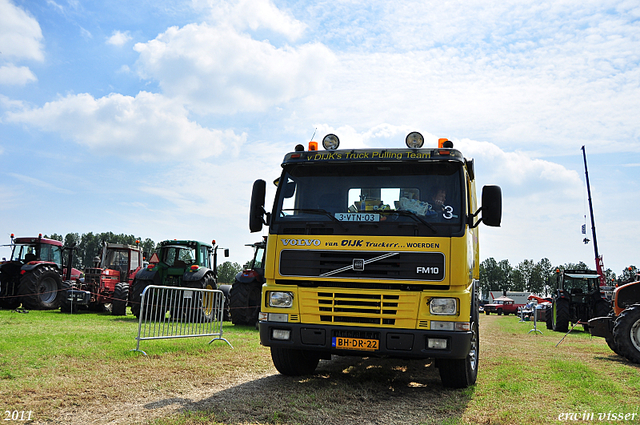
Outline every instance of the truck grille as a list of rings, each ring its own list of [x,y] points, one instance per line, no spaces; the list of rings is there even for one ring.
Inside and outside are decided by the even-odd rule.
[[[445,259],[444,254],[436,252],[413,252],[353,251],[327,251],[295,249],[291,250],[282,250],[280,256],[280,275],[285,276],[328,278],[416,280],[441,282],[445,279]]]
[[[371,291],[355,293],[343,290],[332,290],[328,288],[313,289],[309,288],[300,289],[302,320],[306,323],[328,323],[348,325],[353,324],[376,326],[385,325],[390,326],[415,327],[415,318],[412,319],[420,297],[420,293],[410,292],[378,293]]]

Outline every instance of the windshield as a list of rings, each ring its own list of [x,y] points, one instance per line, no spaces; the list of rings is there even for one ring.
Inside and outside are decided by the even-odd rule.
[[[24,245],[15,245],[12,257],[13,261],[21,261],[26,262],[39,260],[40,261],[53,262],[61,266],[62,262],[61,248],[57,246],[45,244],[32,244]]]
[[[195,249],[190,247],[182,246],[165,246],[163,248],[161,261],[165,263],[170,267],[184,267],[190,265],[195,264]]]
[[[107,254],[104,267],[109,269],[118,270],[122,272],[126,272],[128,268],[129,264],[129,250],[109,250]],[[132,266],[133,269],[133,263]]]
[[[298,165],[288,168],[282,176],[273,215],[272,233],[335,233],[401,235],[444,235],[459,231],[465,215],[462,191],[460,164],[453,163],[390,163],[378,164],[366,163],[322,164],[322,166]]]

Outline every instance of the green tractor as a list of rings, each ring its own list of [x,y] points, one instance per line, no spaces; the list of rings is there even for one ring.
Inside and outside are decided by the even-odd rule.
[[[129,302],[133,315],[139,319],[143,291],[147,286],[152,285],[201,289],[218,289],[217,278],[217,246],[215,240],[210,244],[202,242],[189,240],[167,240],[160,243],[155,253],[151,257],[149,265],[137,273],[132,284],[129,296]],[[196,292],[196,298],[189,304],[197,307],[198,320],[211,320],[214,316],[214,307],[211,299]],[[188,308],[182,300],[171,302],[163,300],[162,305],[167,306],[172,306],[171,317],[177,319],[187,314],[186,309]],[[165,317],[169,307],[165,308],[157,308],[150,309],[148,319],[159,320]],[[229,250],[225,248],[224,253],[225,257],[229,257]]]

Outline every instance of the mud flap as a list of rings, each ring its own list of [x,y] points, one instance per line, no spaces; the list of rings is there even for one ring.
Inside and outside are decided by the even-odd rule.
[[[594,318],[588,321],[589,330],[592,336],[601,337],[606,339],[613,338],[613,334],[612,332],[614,323],[611,317],[600,317]]]

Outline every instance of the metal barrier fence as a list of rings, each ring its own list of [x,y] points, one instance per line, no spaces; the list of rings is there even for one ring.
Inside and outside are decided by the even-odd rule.
[[[225,341],[229,346],[234,347],[223,336],[222,322],[223,324],[224,294],[221,290],[202,289],[149,285],[144,290],[141,296],[141,302],[139,318],[139,324],[136,349],[129,351],[137,351],[147,355],[144,351],[140,350],[140,341],[148,340],[210,336],[214,337],[209,343],[218,340]]]

